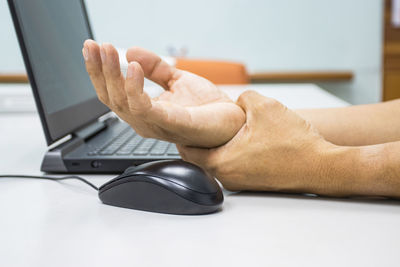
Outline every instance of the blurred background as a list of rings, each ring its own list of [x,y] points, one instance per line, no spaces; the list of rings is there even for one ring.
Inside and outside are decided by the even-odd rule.
[[[134,45],[150,49],[161,55],[192,59],[203,59],[238,62],[245,65],[251,83],[314,83],[333,94],[353,104],[370,103],[393,98],[400,97],[400,74],[400,51],[400,35],[398,30],[398,0],[287,0],[283,1],[269,0],[204,0],[200,1],[124,0],[111,1],[105,0],[86,0],[88,11],[95,37],[100,42],[110,42],[121,48],[127,48]],[[23,74],[25,70],[6,1],[0,1],[0,28],[1,36],[0,63],[0,73],[4,75],[13,74]]]

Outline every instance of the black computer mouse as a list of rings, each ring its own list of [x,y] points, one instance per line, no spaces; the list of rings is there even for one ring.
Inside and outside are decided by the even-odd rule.
[[[202,169],[196,165],[180,160],[164,160],[146,163],[135,167],[130,167],[122,174],[103,185],[99,189],[99,198],[104,204],[127,208],[155,212],[173,214],[188,215],[205,214],[217,211],[222,207],[223,199],[223,194],[216,180]]]

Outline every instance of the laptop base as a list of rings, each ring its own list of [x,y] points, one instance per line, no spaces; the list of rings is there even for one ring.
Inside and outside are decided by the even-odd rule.
[[[176,150],[175,146],[166,142],[142,138],[135,133],[127,124],[114,117],[111,117],[103,121],[97,121],[81,130],[74,133],[70,139],[50,150],[46,152],[41,167],[41,171],[51,173],[120,173],[129,167],[139,165],[151,161],[175,159],[181,159]],[[122,150],[115,149],[115,153],[108,153],[111,145],[108,145],[111,141],[120,137],[126,137],[132,136],[140,140],[135,147],[131,147],[131,152],[124,151],[132,138],[121,142],[120,147]],[[155,143],[146,149],[150,152],[136,155],[146,142]],[[164,148],[163,152],[151,150],[151,148],[155,148],[156,144],[162,142],[169,146]],[[103,149],[97,149],[98,153],[93,154],[93,148],[104,147]]]

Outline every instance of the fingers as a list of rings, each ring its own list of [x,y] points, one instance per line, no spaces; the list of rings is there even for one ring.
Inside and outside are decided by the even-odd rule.
[[[144,74],[142,69],[138,62],[131,62],[128,66],[126,79],[125,84],[125,90],[127,97],[127,99],[130,110],[136,113],[142,113],[148,111],[151,107],[151,100],[147,93],[143,92],[144,80]]]
[[[126,56],[128,62],[136,61],[142,66],[144,73],[145,77],[155,82],[160,85],[167,90],[169,89],[169,83],[174,80],[174,75],[176,75],[177,71],[176,69],[165,62],[159,56],[152,52],[138,47],[133,47],[128,50]]]
[[[100,56],[100,48],[96,42],[92,40],[85,40],[84,45],[83,50],[82,50],[85,61],[87,71],[93,84],[97,94],[100,101],[107,105],[109,101],[109,98],[106,86],[106,84],[102,69],[102,62]]]
[[[105,44],[100,47],[94,40],[86,40],[82,51],[85,61],[87,70],[100,101],[109,106],[115,111],[122,110],[127,104],[127,99],[124,87],[124,79],[120,70],[118,53],[114,47],[109,44]]]
[[[103,44],[100,48],[100,54],[102,63],[102,67],[107,89],[110,103],[112,107],[115,111],[123,110],[128,105],[127,100],[126,94],[124,89],[125,85],[125,80],[120,70],[119,57],[118,53],[114,47],[110,44]]]

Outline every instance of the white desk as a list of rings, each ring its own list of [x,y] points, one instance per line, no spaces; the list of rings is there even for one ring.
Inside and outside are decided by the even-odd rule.
[[[0,183],[0,266],[116,266],[300,266],[400,266],[400,202],[388,201],[346,200],[266,193],[225,193],[224,208],[220,213],[204,216],[177,216],[152,213],[112,207],[100,204],[95,191],[83,184],[73,181],[60,183],[40,180],[14,179],[2,179]],[[19,114],[0,114],[0,173],[38,174],[41,160],[46,148],[39,120],[35,113]],[[276,98],[293,108],[331,106],[342,106],[347,104],[312,85],[269,85],[246,86]],[[100,185],[114,176],[89,176],[93,182]],[[231,89],[232,95],[238,95],[241,87]]]

